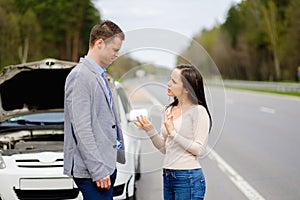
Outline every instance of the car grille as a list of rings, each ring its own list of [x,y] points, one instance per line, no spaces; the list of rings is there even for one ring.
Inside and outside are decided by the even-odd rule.
[[[76,188],[72,189],[56,190],[25,190],[15,189],[14,187],[14,190],[18,198],[18,199],[23,200],[58,200],[69,199],[73,199],[77,197],[79,193],[79,190]]]
[[[25,168],[42,168],[59,167],[63,167],[63,159],[57,159],[53,162],[49,163],[43,163],[41,162],[37,159],[17,159],[16,162],[18,167]]]

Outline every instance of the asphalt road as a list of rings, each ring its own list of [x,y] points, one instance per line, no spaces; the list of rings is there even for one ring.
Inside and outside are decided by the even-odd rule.
[[[207,88],[208,103],[213,117],[213,127],[209,141],[209,147],[206,156],[200,159],[206,178],[207,184],[206,200],[214,200],[218,199],[229,200],[246,200],[251,199],[262,200],[266,199],[279,200],[300,200],[300,174],[299,170],[300,164],[299,148],[300,138],[300,98],[235,90],[223,90],[219,88]],[[146,135],[141,135],[142,145],[142,155],[141,160],[142,174],[141,178],[137,183],[137,200],[157,200],[162,199],[162,177],[161,168],[163,155],[155,149]],[[130,98],[135,107],[146,107],[150,113],[150,117],[156,128],[160,128],[163,106],[170,101],[166,94],[166,86],[156,81],[145,82],[133,80],[124,82],[127,86]]]

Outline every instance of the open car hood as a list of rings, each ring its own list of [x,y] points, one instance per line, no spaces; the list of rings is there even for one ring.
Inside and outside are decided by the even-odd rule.
[[[48,110],[63,110],[64,98],[64,90],[65,80],[68,74],[77,63],[73,62],[63,61],[49,58],[40,61],[32,62],[16,65],[6,66],[0,73],[0,123],[12,117],[23,114]]]

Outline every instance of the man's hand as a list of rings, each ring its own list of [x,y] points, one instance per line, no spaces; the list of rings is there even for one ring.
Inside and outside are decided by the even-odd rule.
[[[110,177],[109,175],[101,179],[96,181],[97,188],[98,187],[104,189],[105,189],[109,190],[111,186],[111,182]]]

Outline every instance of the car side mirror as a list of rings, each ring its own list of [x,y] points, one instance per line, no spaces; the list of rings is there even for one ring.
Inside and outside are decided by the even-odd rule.
[[[148,110],[146,109],[134,109],[130,111],[127,115],[127,120],[131,122],[136,121],[136,117],[142,115],[148,118]]]

